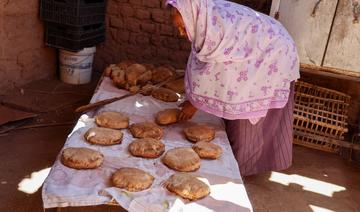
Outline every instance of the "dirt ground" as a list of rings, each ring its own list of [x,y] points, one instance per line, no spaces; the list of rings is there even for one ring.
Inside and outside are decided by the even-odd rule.
[[[1,103],[40,114],[32,124],[46,124],[50,123],[57,126],[17,130],[0,135],[0,212],[42,211],[41,188],[35,191],[24,193],[21,184],[33,175],[51,167],[65,140],[78,117],[73,111],[76,107],[87,103],[92,94],[99,76],[97,75],[91,84],[82,86],[76,86],[66,85],[55,80],[41,81],[35,82],[11,92],[6,96],[0,96]],[[293,166],[287,171],[262,174],[244,179],[247,190],[255,211],[263,212],[268,211],[280,212],[285,211],[299,212],[314,211],[328,211],[351,212],[360,211],[360,167],[350,163],[338,156],[301,147],[295,145]],[[123,211],[119,207],[109,206],[65,208],[60,211],[85,211],[89,212],[98,211]]]

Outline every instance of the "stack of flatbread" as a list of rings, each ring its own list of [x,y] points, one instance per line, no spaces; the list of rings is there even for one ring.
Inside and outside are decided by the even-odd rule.
[[[144,95],[151,95],[155,98],[167,102],[174,102],[178,101],[179,97],[178,93],[180,94],[184,92],[184,80],[183,78],[171,81],[164,85],[165,88],[157,88],[153,85],[163,82],[175,77],[176,73],[175,69],[171,66],[167,65],[156,67],[150,64],[140,64],[133,61],[126,60],[121,62],[117,64],[112,64],[104,70],[106,76],[110,77],[112,80],[114,85],[119,88],[128,90],[132,93],[137,93],[139,92]]]

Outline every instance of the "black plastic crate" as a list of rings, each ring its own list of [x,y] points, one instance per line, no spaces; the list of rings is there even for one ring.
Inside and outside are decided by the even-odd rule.
[[[100,4],[90,4],[86,6],[76,6],[62,2],[58,2],[53,0],[52,1],[46,0],[41,0],[41,19],[47,22],[52,22],[74,26],[80,26],[98,23],[102,23],[105,21],[106,5],[102,3]]]
[[[77,41],[80,40],[84,40],[90,38],[97,37],[103,35],[105,35],[105,27],[103,23],[88,25],[83,26],[79,27],[69,26],[61,24],[53,23],[46,23],[46,35],[49,36],[55,36],[73,40]]]
[[[85,48],[92,47],[105,41],[105,35],[102,35],[82,40],[74,40],[52,35],[46,35],[45,37],[45,41],[46,45],[51,47],[63,49],[71,51],[79,51]]]
[[[44,1],[54,3],[61,3],[74,6],[85,6],[98,5],[102,4],[104,5],[106,4],[106,0],[41,0]]]

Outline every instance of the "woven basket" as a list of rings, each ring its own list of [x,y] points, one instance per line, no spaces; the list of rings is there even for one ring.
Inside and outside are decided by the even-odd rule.
[[[298,81],[295,86],[294,126],[294,143],[300,145],[328,152],[338,153],[343,142],[344,138],[344,134],[348,131],[347,126],[347,115],[351,97],[343,93],[300,81]]]

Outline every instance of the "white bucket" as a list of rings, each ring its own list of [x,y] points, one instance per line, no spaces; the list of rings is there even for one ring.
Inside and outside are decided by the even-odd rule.
[[[63,82],[71,84],[85,84],[91,82],[92,67],[94,55],[97,47],[92,47],[90,48],[86,48],[78,52],[73,52],[64,50],[60,50],[59,58],[60,62],[60,78]]]

